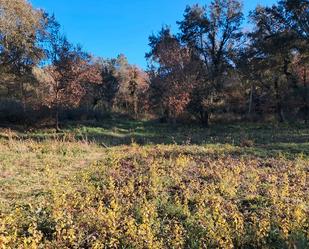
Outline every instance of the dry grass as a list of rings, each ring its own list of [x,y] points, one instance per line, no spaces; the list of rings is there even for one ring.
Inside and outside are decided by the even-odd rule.
[[[31,140],[22,140],[11,139],[0,142],[0,208],[11,206],[15,203],[21,201],[30,201],[45,193],[46,189],[50,186],[50,181],[49,174],[57,175],[58,178],[64,180],[69,176],[75,173],[79,170],[87,166],[92,162],[103,156],[104,152],[97,145],[83,142],[66,142],[57,140],[53,140],[38,142]]]
[[[178,127],[172,135],[174,142],[169,142],[168,131],[163,127],[142,127],[139,122],[135,127],[102,128],[89,127],[68,129],[61,136],[54,134],[49,130],[26,134],[9,130],[0,130],[0,207],[0,248],[202,248],[309,248],[309,174],[308,143],[306,139],[308,128],[289,128],[286,133],[276,133],[274,137],[269,129],[248,130],[240,136],[236,131],[218,128],[203,131],[207,134],[211,133],[212,138],[203,143],[196,138],[206,139],[202,129]],[[151,140],[148,144],[136,138],[137,132]],[[118,133],[112,138],[106,140],[105,134]],[[88,130],[92,131],[93,138],[85,137]],[[165,134],[165,145],[159,143]]]

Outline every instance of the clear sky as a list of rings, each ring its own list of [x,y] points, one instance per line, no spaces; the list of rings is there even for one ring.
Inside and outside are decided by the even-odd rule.
[[[144,68],[146,67],[145,53],[149,50],[148,43],[148,39],[149,35],[160,30],[162,25],[169,24],[176,33],[177,29],[176,21],[181,20],[186,6],[198,3],[203,5],[208,4],[211,0],[30,0],[34,7],[44,9],[50,13],[54,13],[62,26],[65,33],[71,42],[78,43],[87,51],[97,56],[101,56],[107,58],[115,57],[121,53],[125,54],[128,58],[130,63],[136,64]],[[276,0],[244,0],[244,13],[247,15],[257,4],[266,5],[270,5],[276,2]]]

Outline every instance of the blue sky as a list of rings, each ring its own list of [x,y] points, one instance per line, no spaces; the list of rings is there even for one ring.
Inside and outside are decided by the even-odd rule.
[[[121,53],[125,54],[128,58],[130,63],[136,64],[144,68],[146,67],[145,53],[149,50],[148,43],[148,39],[149,35],[160,30],[162,25],[169,24],[176,33],[177,29],[176,21],[181,20],[186,6],[198,3],[203,5],[208,4],[211,0],[30,0],[34,7],[44,9],[49,12],[55,14],[57,19],[63,27],[63,30],[71,42],[78,43],[87,51],[95,55],[109,58],[114,57]],[[276,2],[275,0],[244,0],[244,13],[247,15],[257,4],[266,5],[270,5]]]

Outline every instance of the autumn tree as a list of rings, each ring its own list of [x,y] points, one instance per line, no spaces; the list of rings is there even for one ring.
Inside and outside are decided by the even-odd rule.
[[[130,79],[130,70],[131,66],[128,61],[127,57],[123,54],[119,54],[114,60],[114,76],[116,77],[118,84],[118,88],[116,94],[115,92],[114,107],[114,111],[120,112],[124,111],[129,112],[130,106],[129,108],[130,102],[130,95],[128,91],[128,86]]]
[[[137,68],[133,68],[133,71],[132,69],[130,80],[128,84],[128,88],[130,95],[131,99],[132,97],[133,108],[133,112],[135,116],[136,117],[137,117],[138,111],[138,77],[138,73]]]
[[[55,127],[58,132],[59,128],[59,113],[62,108],[77,107],[85,93],[85,89],[83,88],[82,84],[89,75],[89,64],[91,57],[82,50],[80,46],[76,46],[70,43],[65,36],[60,33],[60,26],[55,19],[53,15],[47,18],[49,22],[48,31],[48,44],[47,49],[49,57],[49,64],[46,68],[46,71],[51,75],[53,80],[49,82],[50,88],[45,100],[48,106],[55,111]]]
[[[304,56],[304,51],[308,50],[308,43],[304,38],[306,35],[306,28],[302,32],[303,25],[298,26],[300,22],[295,20],[295,17],[287,7],[290,1],[282,1],[277,5],[270,7],[258,7],[250,14],[250,18],[254,26],[253,31],[249,34],[250,42],[250,46],[246,51],[243,58],[248,57],[247,64],[250,68],[252,79],[257,81],[257,85],[264,93],[267,99],[266,104],[271,108],[273,107],[276,111],[279,121],[282,122],[286,120],[285,112],[289,109],[295,109],[293,98],[297,98],[297,94],[299,91],[299,83],[293,67],[296,57],[300,57]],[[299,12],[295,9],[297,5],[293,5],[293,11]]]
[[[109,112],[124,112],[128,114],[132,114],[136,117],[141,110],[144,110],[141,99],[145,100],[145,94],[146,90],[148,87],[147,74],[136,66],[129,64],[127,58],[121,53],[117,58],[111,59],[103,59],[101,58],[97,59],[98,64],[101,68],[101,77],[102,81],[97,86],[97,96],[101,96],[96,100],[102,103]],[[143,92],[144,96],[142,97]]]
[[[148,78],[146,74],[142,70],[135,66],[132,66],[130,72],[130,79],[128,83],[128,89],[130,100],[130,105],[135,118],[137,118],[139,113],[141,112],[141,110],[146,108],[146,104],[145,100],[147,100],[147,97],[146,92],[148,89]]]
[[[174,121],[187,107],[190,101],[190,96],[196,82],[197,75],[196,66],[192,57],[191,51],[187,47],[183,46],[178,38],[171,34],[170,28],[164,27],[157,35],[153,35],[149,38],[151,50],[146,56],[150,62],[150,94],[153,106],[156,109],[168,120]]]
[[[44,31],[44,21],[42,12],[34,9],[28,1],[22,0],[0,0],[0,74],[1,78],[0,87],[6,89],[7,96],[12,98],[13,97],[22,101],[24,113],[26,106],[27,98],[32,97],[30,90],[35,82],[35,79],[32,74],[34,68],[44,56],[44,51],[38,44],[38,40]]]
[[[308,122],[309,118],[309,84],[308,80],[309,68],[308,70],[309,64],[309,2],[306,0],[280,0],[275,12],[276,18],[280,19],[288,31],[293,34],[294,53],[294,57],[291,62],[290,70],[286,70],[286,76],[289,81],[298,81],[298,95],[302,101],[299,105],[299,112],[303,114],[305,122]]]
[[[199,114],[202,122],[207,126],[210,112],[215,101],[219,99],[224,87],[224,83],[229,75],[229,70],[233,69],[234,65],[233,61],[240,45],[242,36],[241,25],[243,19],[242,8],[240,1],[234,0],[216,0],[211,2],[209,6],[202,7],[198,5],[190,6],[186,8],[183,21],[179,22],[181,32],[180,35],[181,39],[194,53],[200,60],[202,64],[198,87],[193,97],[193,102],[191,106],[195,107],[195,112]]]

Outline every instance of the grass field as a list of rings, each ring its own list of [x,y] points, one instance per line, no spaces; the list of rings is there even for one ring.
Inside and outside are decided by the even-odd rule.
[[[125,121],[115,117],[101,124],[85,123],[81,125],[67,124],[61,133],[55,133],[50,129],[23,132],[18,130],[0,129],[0,248],[309,248],[309,128],[304,125],[243,124],[215,125],[207,129],[196,126],[172,126],[151,122]]]

